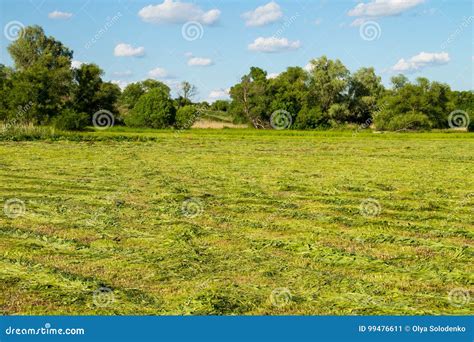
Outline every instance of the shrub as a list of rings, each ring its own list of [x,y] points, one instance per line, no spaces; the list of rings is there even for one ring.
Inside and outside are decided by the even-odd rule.
[[[390,112],[382,112],[374,118],[374,122],[377,129],[394,131],[401,130],[425,130],[431,128],[431,124],[430,120],[427,115],[420,112],[411,112],[403,114],[394,114]]]
[[[67,131],[77,131],[84,130],[90,123],[90,119],[88,113],[78,113],[71,109],[66,109],[61,112],[61,114],[54,118],[52,123],[54,127],[60,130]]]
[[[223,100],[217,100],[211,105],[211,109],[215,111],[228,111],[230,104],[229,106],[229,101]]]
[[[181,108],[177,111],[175,121],[175,127],[179,129],[188,129],[194,124],[198,117],[198,113],[197,109],[193,106],[188,105]]]
[[[309,108],[305,106],[298,114],[293,128],[300,129],[311,129],[328,127],[328,118],[323,114],[322,110],[318,107]]]
[[[350,113],[348,108],[346,104],[341,104],[337,103],[332,105],[331,106],[328,111],[328,114],[331,119],[331,122],[334,124],[342,123],[346,122],[349,118],[350,117]]]
[[[169,127],[173,125],[175,118],[175,108],[172,101],[167,93],[157,87],[149,91],[140,97],[133,109],[124,119],[126,125],[133,127],[146,127],[160,129]]]
[[[470,119],[468,127],[468,131],[470,132],[474,132],[474,119],[473,115],[470,115],[469,119]]]

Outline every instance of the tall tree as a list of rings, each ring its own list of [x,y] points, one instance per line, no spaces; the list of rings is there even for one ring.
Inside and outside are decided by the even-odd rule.
[[[270,114],[268,110],[269,99],[268,94],[268,86],[267,73],[263,70],[253,66],[248,74],[243,76],[240,83],[231,88],[230,95],[233,101],[231,105],[231,112],[236,116],[243,116],[244,119],[252,124],[256,128],[262,128],[268,125]]]
[[[284,110],[291,114],[294,118],[298,114],[306,103],[308,96],[308,74],[300,67],[289,67],[286,71],[282,73],[275,78],[269,81],[269,94],[271,101],[269,111],[272,113],[278,110]]]
[[[132,83],[128,85],[123,91],[120,99],[120,103],[128,110],[131,110],[136,104],[141,96],[153,89],[158,89],[170,96],[171,89],[165,84],[159,81],[151,79],[148,79],[141,82]]]
[[[16,71],[12,78],[11,101],[11,107],[15,108],[24,106],[31,101],[33,104],[26,115],[30,121],[41,123],[47,122],[60,112],[69,94],[72,77],[71,62],[73,52],[52,37],[47,37],[40,26],[30,26],[23,29],[17,40],[10,45],[8,49],[15,65]]]
[[[381,78],[375,74],[374,68],[361,68],[352,75],[351,76],[349,82],[348,96],[350,117],[350,121],[358,123],[363,123],[370,119],[373,112],[377,111],[377,102],[383,94],[384,88],[381,82]]]
[[[179,96],[183,98],[184,98],[185,101],[191,101],[193,97],[197,94],[197,87],[186,81],[183,81],[180,85],[180,89],[178,93]]]
[[[9,94],[11,87],[11,76],[13,71],[9,68],[2,64],[0,64],[0,121],[4,121],[8,119],[8,114],[10,107],[9,98]]]
[[[73,70],[74,79],[74,83],[72,91],[72,106],[77,112],[93,114],[100,109],[97,100],[97,94],[100,90],[103,82],[101,76],[103,75],[103,71],[95,64],[82,64],[80,67]]]
[[[349,70],[344,66],[340,60],[330,60],[325,55],[319,58],[311,60],[310,83],[309,88],[311,106],[319,104],[323,112],[327,112],[332,105],[338,103],[342,103],[346,94],[349,82]]]
[[[150,90],[139,98],[135,106],[127,116],[125,116],[125,123],[130,126],[135,127],[167,128],[174,124],[176,111],[173,102],[170,98],[168,93],[161,88],[157,87]]]

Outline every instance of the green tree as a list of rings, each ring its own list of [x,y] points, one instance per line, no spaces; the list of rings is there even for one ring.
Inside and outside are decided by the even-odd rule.
[[[391,82],[393,90],[397,90],[403,88],[405,85],[409,83],[409,82],[408,78],[404,75],[403,74],[399,74],[399,75],[394,76],[391,78]]]
[[[193,106],[189,105],[179,108],[176,114],[175,125],[176,128],[181,129],[189,129],[195,122],[198,118],[198,113],[197,109]]]
[[[127,126],[136,127],[145,127],[161,129],[169,127],[173,125],[175,120],[175,109],[173,102],[170,98],[168,93],[161,88],[157,87],[150,90],[141,96],[132,110],[125,118],[125,122]]]
[[[272,113],[278,110],[284,110],[291,114],[294,118],[298,114],[306,103],[308,98],[308,74],[300,67],[289,67],[286,71],[282,73],[275,78],[269,81],[269,86],[268,95],[270,98],[269,112]]]
[[[319,105],[324,112],[328,112],[329,108],[334,104],[344,102],[349,82],[349,70],[338,60],[330,60],[325,55],[317,59],[314,59],[310,62],[311,66],[309,88],[310,95],[309,100],[311,106]]]
[[[36,65],[47,67],[52,71],[66,69],[70,69],[73,55],[73,51],[64,46],[61,42],[52,37],[47,37],[41,27],[37,26],[29,26],[24,28],[20,34],[18,39],[9,46],[8,50],[14,62],[17,71],[24,71]]]
[[[133,83],[129,84],[123,91],[120,99],[120,103],[128,110],[131,110],[136,104],[141,96],[153,89],[159,89],[163,92],[170,96],[171,89],[165,84],[159,81],[151,79],[146,80],[141,82]]]
[[[469,91],[453,91],[451,95],[453,104],[456,110],[463,111],[465,116],[464,120],[468,126],[469,131],[474,131],[474,91],[473,90]]]
[[[310,129],[325,128],[329,127],[329,123],[327,115],[323,113],[319,106],[317,106],[310,108],[308,106],[304,106],[298,114],[293,128],[300,129]]]
[[[377,109],[377,102],[383,94],[384,88],[381,82],[381,78],[375,74],[374,68],[362,68],[350,76],[348,94],[348,101],[350,114],[349,121],[359,123],[363,123],[370,119],[372,115]]]
[[[141,83],[132,83],[128,85],[127,85],[123,91],[120,99],[120,103],[128,110],[132,109],[138,101],[139,99],[145,92]]]
[[[109,82],[103,82],[102,78],[103,72],[96,64],[83,64],[78,68],[73,70],[73,75],[74,75],[71,93],[71,102],[69,106],[78,113],[87,113],[89,117],[89,123],[90,125],[94,113],[100,110],[106,110],[117,115],[118,111],[115,105],[121,94],[120,88],[116,85]],[[66,112],[67,115],[61,115],[61,117],[67,118],[71,118],[71,114]],[[56,126],[61,125],[56,122]]]
[[[9,46],[8,50],[14,62],[16,71],[11,79],[10,102],[10,108],[24,107],[30,100],[34,104],[29,110],[26,117],[32,123],[45,123],[60,112],[68,98],[72,79],[71,64],[73,52],[52,37],[47,37],[40,26],[30,26],[23,29],[18,39]]]
[[[443,128],[448,127],[448,116],[454,107],[451,101],[450,90],[449,86],[436,82],[431,82],[425,78],[418,78],[415,84],[409,82],[401,76],[397,76],[392,79],[393,89],[389,91],[383,96],[379,102],[379,107],[381,109],[374,117],[375,126],[379,129],[395,130],[412,129]]]
[[[328,117],[330,118],[330,122],[334,127],[338,124],[344,123],[349,121],[350,113],[348,106],[346,103],[335,103],[333,104],[332,104],[328,111]]]
[[[97,100],[97,94],[100,90],[103,82],[101,76],[103,75],[103,71],[95,64],[83,64],[78,68],[73,70],[72,104],[71,107],[78,112],[93,113],[100,109]]]
[[[10,109],[9,92],[11,88],[11,76],[14,71],[2,64],[0,64],[0,121],[4,121],[8,119],[8,114]]]
[[[256,67],[252,67],[249,74],[243,76],[240,83],[232,87],[230,91],[230,95],[232,100],[230,111],[234,117],[241,118],[250,123],[256,128],[261,128],[268,126],[270,115],[268,111],[269,98],[267,93],[268,87],[267,73],[263,70]]]
[[[100,88],[95,95],[96,102],[98,110],[103,109],[107,110],[115,114],[118,114],[117,103],[121,95],[121,90],[119,86],[113,83],[109,82],[103,82],[100,87]]]
[[[229,110],[230,103],[226,100],[215,100],[217,101],[213,102],[211,106],[210,105],[211,110],[218,111],[223,111],[225,112]]]

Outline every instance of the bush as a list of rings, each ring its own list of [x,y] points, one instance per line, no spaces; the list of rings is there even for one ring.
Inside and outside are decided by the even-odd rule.
[[[66,109],[62,111],[60,115],[54,118],[52,123],[54,127],[60,130],[67,131],[80,131],[85,129],[90,123],[90,119],[88,113],[78,113],[70,109]]]
[[[328,114],[331,119],[331,123],[335,124],[343,123],[349,120],[350,114],[349,110],[346,104],[341,104],[337,103],[332,105],[331,106],[328,111]]]
[[[431,128],[431,124],[430,120],[427,115],[420,112],[411,112],[403,114],[397,114],[393,115],[391,112],[383,112],[374,118],[374,122],[377,129],[382,130],[398,131],[399,130],[425,130]]]
[[[176,112],[175,127],[178,129],[188,129],[194,124],[198,117],[198,113],[195,107],[193,106],[188,105],[181,108]]]
[[[126,125],[132,127],[144,127],[160,129],[169,127],[173,125],[175,118],[175,108],[172,101],[167,93],[158,88],[154,88],[141,96],[132,110],[124,119]]]
[[[223,100],[217,100],[211,105],[211,109],[215,111],[228,111],[228,110],[230,106],[229,101]]]
[[[300,129],[309,129],[324,128],[329,126],[328,123],[327,116],[324,115],[322,111],[319,107],[307,108],[309,107],[304,107],[298,114],[293,128]]]

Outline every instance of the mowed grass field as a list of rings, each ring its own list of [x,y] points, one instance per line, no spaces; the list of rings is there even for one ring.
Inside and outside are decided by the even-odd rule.
[[[153,137],[156,141],[60,141],[0,142],[0,205],[13,198],[24,203],[24,212],[8,208],[0,212],[0,314],[108,314],[169,315],[185,314],[304,315],[366,315],[473,314],[473,277],[474,135],[465,133],[394,134],[289,132],[225,130],[195,130],[177,133],[163,131],[123,132],[117,130],[84,134],[90,137],[133,136]]]

